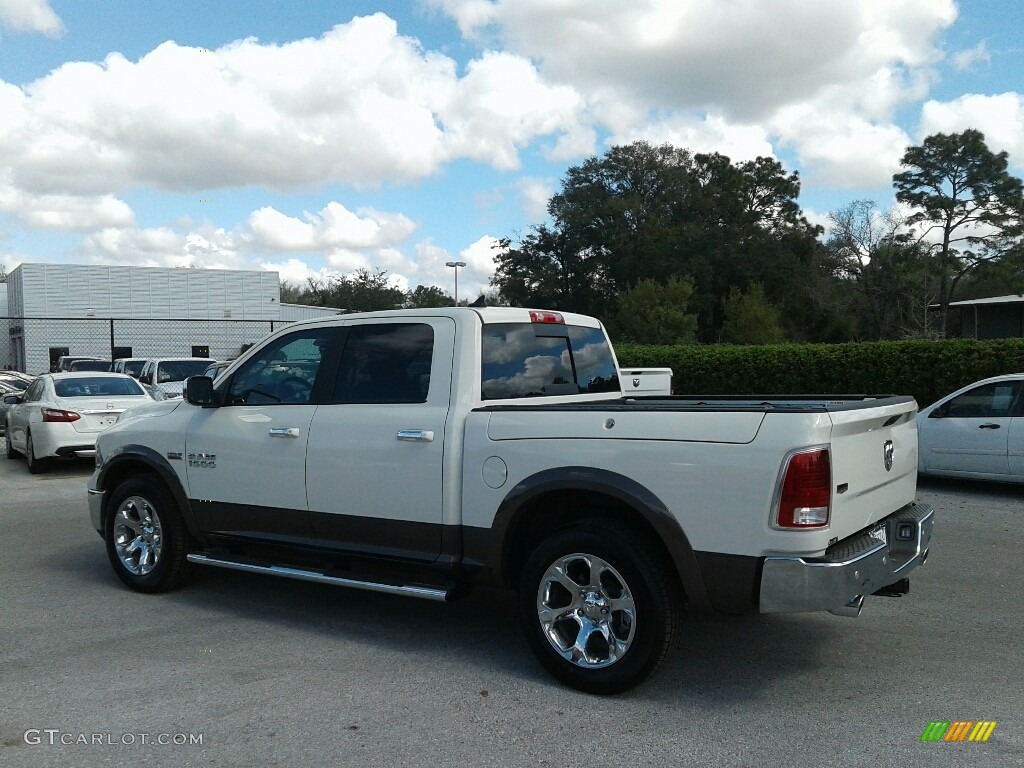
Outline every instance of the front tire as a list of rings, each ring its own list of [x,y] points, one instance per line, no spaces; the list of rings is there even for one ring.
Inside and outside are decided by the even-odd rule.
[[[104,535],[108,556],[116,574],[124,584],[136,591],[151,593],[171,590],[183,582],[190,570],[187,560],[187,536],[180,511],[168,489],[155,475],[142,475],[125,481],[115,489],[106,511],[104,523]]]
[[[49,469],[49,460],[37,458],[34,452],[34,444],[32,438],[31,432],[26,432],[26,439],[25,454],[28,471],[32,474],[41,474],[45,472]]]
[[[680,628],[682,600],[677,578],[655,542],[627,527],[602,521],[588,521],[558,531],[537,547],[524,564],[519,593],[519,610],[528,642],[541,664],[558,680],[578,690],[596,694],[617,694],[638,685],[658,667],[671,650]]]

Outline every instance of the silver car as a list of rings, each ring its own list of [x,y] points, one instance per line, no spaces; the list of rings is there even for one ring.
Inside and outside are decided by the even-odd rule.
[[[2,399],[8,395],[20,395],[24,391],[0,380],[0,434],[4,434],[5,430],[6,415],[11,406]]]
[[[6,445],[7,458],[12,459],[21,454],[26,457],[29,471],[34,474],[45,471],[52,460],[58,457],[93,456],[97,435],[114,423],[125,410],[153,401],[133,378],[123,374],[82,372],[45,374],[37,378],[23,393],[3,396],[8,411],[5,417]]]

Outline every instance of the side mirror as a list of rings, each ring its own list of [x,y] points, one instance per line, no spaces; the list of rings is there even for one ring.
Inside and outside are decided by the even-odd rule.
[[[207,376],[192,376],[185,380],[185,400],[190,404],[203,407],[214,406],[214,398],[213,379]]]
[[[4,396],[3,401],[6,404],[11,405],[15,405],[23,402],[23,395],[8,394]]]

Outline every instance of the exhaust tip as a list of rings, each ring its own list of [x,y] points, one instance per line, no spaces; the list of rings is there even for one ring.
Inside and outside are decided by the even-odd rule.
[[[859,617],[863,608],[864,599],[864,595],[858,595],[842,607],[828,611],[830,613],[839,616],[854,618]]]

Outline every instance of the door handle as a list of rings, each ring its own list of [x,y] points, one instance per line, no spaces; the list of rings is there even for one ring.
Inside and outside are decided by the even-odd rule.
[[[988,424],[983,424],[978,427],[981,429],[999,429],[1001,425],[992,423],[986,423]]]
[[[270,437],[289,438],[298,438],[300,433],[299,428],[272,427],[269,431]]]
[[[400,430],[397,434],[397,439],[401,441],[428,442],[432,442],[434,438],[434,432],[425,430]]]

